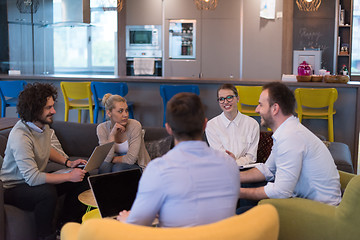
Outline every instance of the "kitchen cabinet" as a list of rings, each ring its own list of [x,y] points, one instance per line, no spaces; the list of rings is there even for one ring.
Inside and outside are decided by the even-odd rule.
[[[221,78],[240,78],[240,0],[233,0],[219,1],[216,9],[207,11],[203,10],[201,11],[197,9],[193,0],[164,0],[164,15],[165,20],[164,35],[164,76],[170,77]],[[179,57],[174,57],[172,51],[171,42],[172,32],[169,32],[171,25],[174,21],[188,21],[190,20],[196,22],[196,28],[192,29],[193,34],[191,41],[184,39],[185,43],[183,47],[184,51]],[[189,34],[185,32],[181,37],[185,37]]]
[[[352,0],[337,0],[336,17],[335,19],[336,23],[336,33],[337,39],[336,39],[335,62],[335,67],[334,72],[337,74],[342,74],[342,69],[345,64],[349,75],[351,74],[351,59],[352,33],[352,11],[353,7],[352,4]]]
[[[162,0],[127,0],[126,3],[126,25],[161,25],[162,23]]]

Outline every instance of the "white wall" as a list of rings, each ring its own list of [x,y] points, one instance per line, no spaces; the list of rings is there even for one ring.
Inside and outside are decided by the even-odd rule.
[[[260,0],[242,0],[243,12],[243,32],[242,79],[261,79],[280,80],[281,78],[282,39],[282,18],[270,20],[260,18]],[[276,12],[282,12],[283,0],[276,0]]]

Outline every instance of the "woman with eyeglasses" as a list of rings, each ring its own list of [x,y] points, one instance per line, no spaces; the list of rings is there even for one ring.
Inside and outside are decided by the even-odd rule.
[[[114,141],[114,145],[102,164],[99,169],[99,173],[116,172],[128,169],[137,168],[144,169],[150,160],[150,158],[144,143],[141,124],[137,120],[129,118],[128,106],[125,99],[119,95],[113,95],[109,93],[104,95],[102,102],[105,107],[106,114],[109,120],[98,125],[97,130],[97,134],[100,145],[113,141]]]
[[[242,166],[257,162],[256,161],[257,151],[260,132],[260,126],[256,120],[239,112],[237,106],[239,100],[238,93],[234,85],[230,84],[224,84],[217,90],[217,100],[221,109],[223,112],[209,121],[205,130],[208,143],[213,148],[222,151],[224,151],[232,157],[237,162],[238,166]]]

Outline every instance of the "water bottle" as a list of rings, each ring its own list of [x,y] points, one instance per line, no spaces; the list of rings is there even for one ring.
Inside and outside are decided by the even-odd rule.
[[[346,66],[347,65],[343,65],[342,70],[342,75],[348,75],[348,70]]]

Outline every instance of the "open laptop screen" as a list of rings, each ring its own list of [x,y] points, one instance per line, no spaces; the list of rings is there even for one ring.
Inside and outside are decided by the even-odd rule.
[[[141,169],[132,169],[119,172],[96,175],[90,176],[88,180],[94,195],[97,204],[102,217],[110,217],[117,216],[121,210],[130,210],[133,203],[135,199],[138,188],[138,184],[141,176]]]

